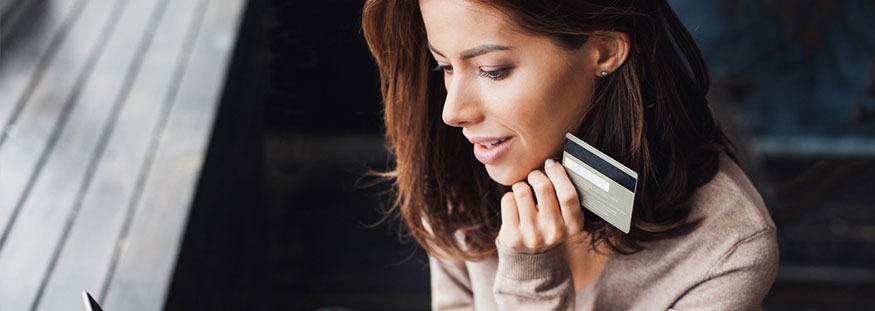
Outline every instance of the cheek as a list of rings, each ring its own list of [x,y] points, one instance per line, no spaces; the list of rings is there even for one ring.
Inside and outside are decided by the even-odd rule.
[[[530,74],[509,84],[493,94],[502,94],[495,98],[496,106],[501,105],[503,109],[493,110],[519,130],[528,134],[541,136],[530,138],[547,139],[543,135],[555,136],[557,132],[563,132],[558,136],[564,136],[565,131],[574,131],[579,124],[590,101],[590,86],[578,76],[572,75],[560,75]]]
[[[489,94],[486,100],[490,102],[491,112],[510,126],[515,127],[515,130],[528,131],[532,128],[538,128],[549,119],[551,102],[553,101],[544,85],[536,79],[532,79],[533,76],[524,72],[518,72],[516,77],[507,81],[493,82],[484,94]]]
[[[588,80],[582,74],[569,73],[545,86],[545,92],[543,93],[550,107],[543,109],[549,113],[540,115],[541,118],[549,124],[545,130],[559,133],[563,138],[565,132],[576,132],[580,126],[586,112],[591,104],[592,88],[592,80]]]
[[[547,157],[554,157],[561,154],[564,137],[566,132],[576,132],[591,101],[591,81],[587,81],[586,76],[576,72],[555,70],[548,74],[544,73],[530,75],[533,79],[526,79],[525,83],[513,86],[515,101],[515,111],[513,116],[517,122],[516,124],[526,137],[528,147],[532,150],[527,150],[527,155],[543,158],[532,161],[538,162]]]

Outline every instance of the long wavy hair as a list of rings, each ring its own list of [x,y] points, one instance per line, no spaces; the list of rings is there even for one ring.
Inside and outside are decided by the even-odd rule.
[[[591,234],[591,248],[605,243],[614,251],[625,254],[637,252],[645,247],[644,242],[685,235],[696,226],[697,220],[687,219],[691,209],[689,200],[696,189],[709,181],[717,172],[720,153],[727,153],[734,158],[734,148],[713,117],[706,99],[710,81],[703,56],[688,32],[665,0],[613,1],[551,0],[470,0],[480,5],[497,10],[523,31],[548,37],[558,46],[570,50],[580,48],[596,31],[614,31],[629,34],[630,50],[624,64],[609,76],[597,81],[592,102],[590,107],[575,135],[636,171],[639,176],[630,233],[626,235],[587,210],[584,230]],[[459,130],[441,123],[441,111],[446,95],[442,73],[429,70],[436,63],[428,52],[426,33],[417,0],[368,0],[363,9],[362,30],[379,69],[385,121],[387,148],[395,157],[395,169],[379,174],[392,181],[395,199],[382,221],[393,215],[402,218],[401,235],[410,234],[430,253],[452,258],[478,261],[493,255],[500,222],[500,197],[508,188],[491,180],[482,164],[475,159]]]

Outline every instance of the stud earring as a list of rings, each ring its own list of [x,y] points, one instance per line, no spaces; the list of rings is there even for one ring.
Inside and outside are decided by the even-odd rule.
[[[603,77],[603,78],[608,76],[608,72],[606,71],[601,71],[601,77]]]

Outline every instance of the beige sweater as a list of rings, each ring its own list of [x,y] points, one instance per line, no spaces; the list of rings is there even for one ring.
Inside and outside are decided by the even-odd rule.
[[[480,262],[452,262],[430,255],[432,309],[437,310],[740,310],[761,309],[761,302],[773,283],[778,269],[778,251],[775,226],[760,196],[741,169],[725,155],[721,157],[721,168],[712,180],[694,193],[691,219],[701,218],[702,222],[696,230],[685,236],[646,244],[646,249],[632,255],[613,254],[596,279],[575,293],[570,271],[559,247],[537,254],[513,254],[499,247],[497,255]]]

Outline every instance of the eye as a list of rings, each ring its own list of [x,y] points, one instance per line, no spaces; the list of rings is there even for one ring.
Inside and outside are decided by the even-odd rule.
[[[445,65],[439,65],[434,68],[430,69],[433,71],[442,71],[446,73],[452,73],[453,68],[451,67],[453,66]]]
[[[497,70],[489,71],[483,70],[482,67],[479,71],[479,75],[482,77],[488,78],[494,80],[500,80],[506,77],[509,73],[512,68],[508,67],[509,68],[502,68]]]

